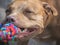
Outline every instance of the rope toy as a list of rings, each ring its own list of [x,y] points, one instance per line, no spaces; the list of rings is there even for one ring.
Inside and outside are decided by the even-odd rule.
[[[6,42],[10,40],[13,40],[17,37],[14,35],[18,34],[18,29],[15,25],[11,23],[7,23],[3,25],[3,24],[0,23],[0,40]]]

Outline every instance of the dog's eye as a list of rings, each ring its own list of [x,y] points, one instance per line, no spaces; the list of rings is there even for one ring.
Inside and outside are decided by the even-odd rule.
[[[25,14],[32,14],[34,12],[28,9],[27,9],[22,12]]]
[[[32,11],[28,10],[24,11],[27,13],[32,13]]]
[[[6,15],[9,15],[12,11],[11,7],[10,9],[9,7],[6,11]]]

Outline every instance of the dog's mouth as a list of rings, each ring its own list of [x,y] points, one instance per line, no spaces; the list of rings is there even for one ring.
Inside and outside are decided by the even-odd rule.
[[[19,29],[19,33],[18,33],[17,37],[20,38],[26,37],[32,35],[34,32],[35,34],[38,28],[17,28]]]
[[[35,25],[28,28],[20,27],[15,23],[8,20],[6,20],[5,23],[9,22],[14,24],[18,29],[18,34],[16,34],[16,37],[20,39],[22,39],[22,38],[30,36],[37,32],[40,27]]]

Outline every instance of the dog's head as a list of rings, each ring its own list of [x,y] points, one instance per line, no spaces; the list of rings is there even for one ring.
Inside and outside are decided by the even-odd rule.
[[[57,11],[54,9],[56,8],[50,7],[47,3],[43,2],[39,1],[41,0],[16,0],[9,5],[7,11],[6,9],[7,18],[11,21],[18,27],[21,28],[19,29],[24,31],[18,33],[20,33],[20,34],[16,36],[19,38],[23,40],[28,39],[34,37],[39,34],[40,34],[44,31],[44,27],[45,29],[46,27],[50,22],[53,17],[53,16],[57,16]]]

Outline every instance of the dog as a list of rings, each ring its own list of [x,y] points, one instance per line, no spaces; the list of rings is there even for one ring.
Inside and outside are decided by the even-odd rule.
[[[20,30],[18,35],[15,36],[17,36],[16,41],[17,39],[18,43],[17,45],[27,45],[29,39],[32,38],[38,40],[44,41],[47,40],[51,40],[52,36],[50,32],[52,31],[48,30],[47,26],[48,27],[55,24],[53,23],[54,21],[54,20],[58,14],[56,9],[52,6],[51,7],[48,3],[40,1],[41,0],[17,0],[13,1],[10,5],[9,3],[8,7],[6,11],[7,19],[12,22],[13,22],[13,24],[17,26],[19,28],[21,28],[19,29],[24,31],[21,33]]]

